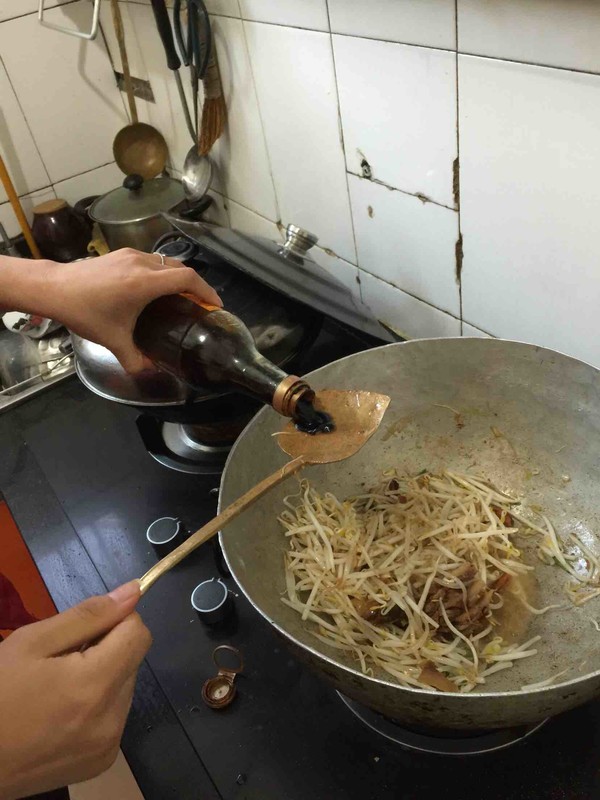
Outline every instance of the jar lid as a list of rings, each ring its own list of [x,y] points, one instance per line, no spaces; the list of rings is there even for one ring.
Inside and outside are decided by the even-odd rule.
[[[33,207],[33,215],[39,215],[55,213],[60,210],[67,207],[68,205],[67,201],[63,199],[51,199]]]
[[[123,224],[135,222],[141,222],[162,212],[171,210],[184,199],[184,191],[181,183],[168,177],[159,177],[144,181],[139,175],[130,175],[123,181],[123,186],[113,190],[99,198],[92,204],[89,210],[89,215],[96,223]]]

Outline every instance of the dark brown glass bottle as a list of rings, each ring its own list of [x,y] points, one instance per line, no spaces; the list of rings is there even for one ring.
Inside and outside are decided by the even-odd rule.
[[[134,331],[136,346],[158,366],[176,376],[195,389],[213,389],[218,392],[231,391],[242,392],[273,406],[281,415],[293,417],[309,415],[315,393],[305,382],[296,376],[290,376],[259,353],[249,330],[238,317],[222,309],[202,306],[182,295],[161,297],[152,302],[142,311]]]

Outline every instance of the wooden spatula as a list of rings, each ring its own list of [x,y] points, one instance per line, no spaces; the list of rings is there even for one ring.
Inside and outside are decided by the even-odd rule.
[[[278,441],[282,450],[292,456],[292,460],[249,490],[209,522],[193,534],[177,548],[157,563],[140,579],[141,593],[145,593],[154,582],[271,489],[307,465],[331,463],[341,461],[357,453],[377,430],[390,402],[389,396],[365,391],[347,391],[325,390],[318,393],[315,408],[326,411],[333,417],[335,431],[314,435],[298,432],[291,421],[278,435]]]

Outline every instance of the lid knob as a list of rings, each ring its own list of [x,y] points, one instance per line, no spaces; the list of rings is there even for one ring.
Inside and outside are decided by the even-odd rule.
[[[131,191],[138,191],[142,188],[144,181],[143,177],[138,174],[131,174],[126,176],[123,182],[123,187]]]
[[[304,229],[290,223],[286,228],[286,240],[282,249],[282,255],[290,254],[299,257],[303,257],[318,241],[318,237]]]

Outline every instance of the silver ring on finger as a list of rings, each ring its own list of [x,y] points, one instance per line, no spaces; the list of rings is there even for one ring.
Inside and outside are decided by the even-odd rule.
[[[159,255],[161,262],[162,267],[166,266],[165,258],[164,254],[160,252],[156,254]]]

